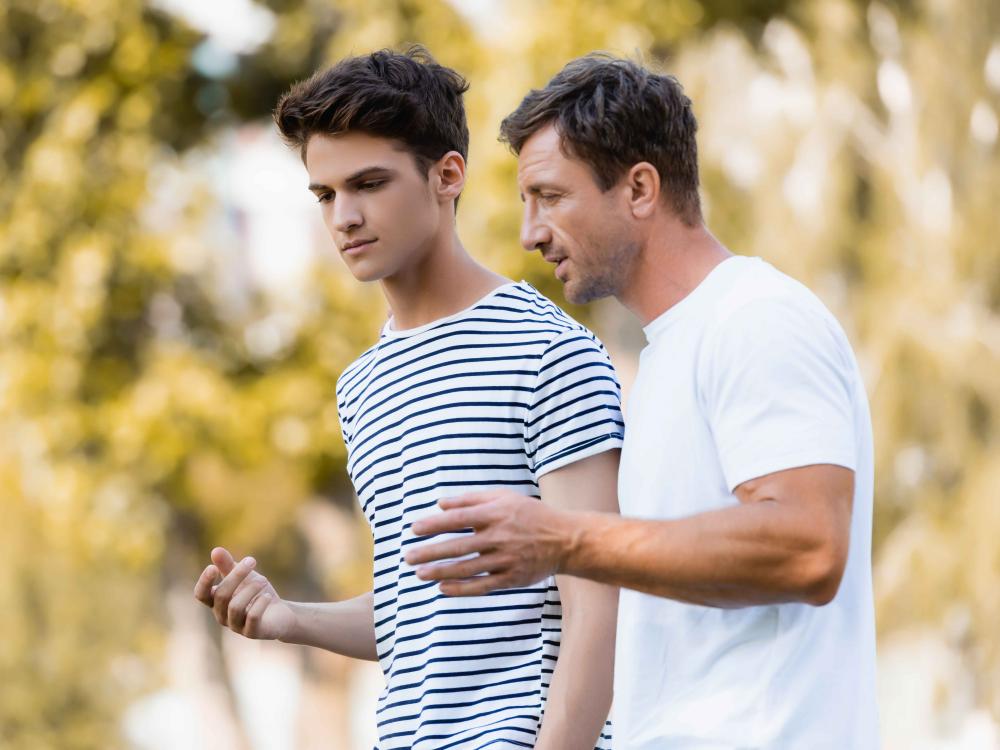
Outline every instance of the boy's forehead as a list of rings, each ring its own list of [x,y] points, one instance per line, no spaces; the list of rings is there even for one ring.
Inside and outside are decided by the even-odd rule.
[[[304,163],[309,173],[321,173],[329,179],[349,175],[368,166],[383,165],[397,165],[410,157],[402,145],[391,139],[374,136],[361,132],[347,132],[333,135],[317,134],[310,137],[306,146]]]

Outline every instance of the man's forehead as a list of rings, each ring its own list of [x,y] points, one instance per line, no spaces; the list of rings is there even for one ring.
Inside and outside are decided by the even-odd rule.
[[[566,156],[561,147],[561,139],[555,128],[550,125],[529,137],[520,150],[518,157],[518,171],[519,177],[523,178],[553,171],[564,165],[567,160]]]

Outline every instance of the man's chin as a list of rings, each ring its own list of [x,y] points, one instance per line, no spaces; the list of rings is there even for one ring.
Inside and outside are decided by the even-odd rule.
[[[578,280],[569,279],[563,282],[563,288],[564,296],[568,302],[577,305],[582,305],[613,294],[610,290],[605,290],[595,285],[581,284]]]

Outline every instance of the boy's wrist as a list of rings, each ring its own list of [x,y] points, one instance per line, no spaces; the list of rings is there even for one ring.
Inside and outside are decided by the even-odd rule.
[[[293,615],[292,621],[282,634],[276,640],[283,643],[298,645],[307,645],[303,639],[302,627],[303,605],[296,602],[284,601]]]

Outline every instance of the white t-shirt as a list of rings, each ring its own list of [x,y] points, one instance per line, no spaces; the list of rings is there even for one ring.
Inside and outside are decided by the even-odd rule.
[[[561,644],[561,603],[554,577],[524,588],[499,590],[480,597],[451,597],[441,594],[436,581],[421,581],[402,557],[410,545],[427,541],[412,534],[412,523],[436,513],[439,498],[503,488],[539,497],[539,479],[548,472],[622,445],[620,389],[607,353],[595,336],[525,282],[502,285],[467,309],[418,328],[399,331],[385,326],[377,343],[350,365],[337,382],[338,408],[348,453],[347,467],[373,535],[374,626],[378,656],[387,683],[377,705],[378,750],[509,750],[534,747]],[[607,723],[595,747],[611,750],[611,726]]]
[[[627,590],[621,591],[617,645],[614,718],[618,750],[717,750],[736,748],[863,750],[879,745],[875,688],[875,636],[870,564],[873,481],[871,421],[862,379],[848,341],[837,321],[808,289],[759,259],[734,256],[721,263],[684,299],[648,325],[637,377],[628,404],[619,488],[623,516],[670,520],[739,504],[732,491],[743,482],[773,472],[813,464],[836,464],[856,471],[848,562],[838,594],[824,607],[796,603],[728,609],[692,605]]]

